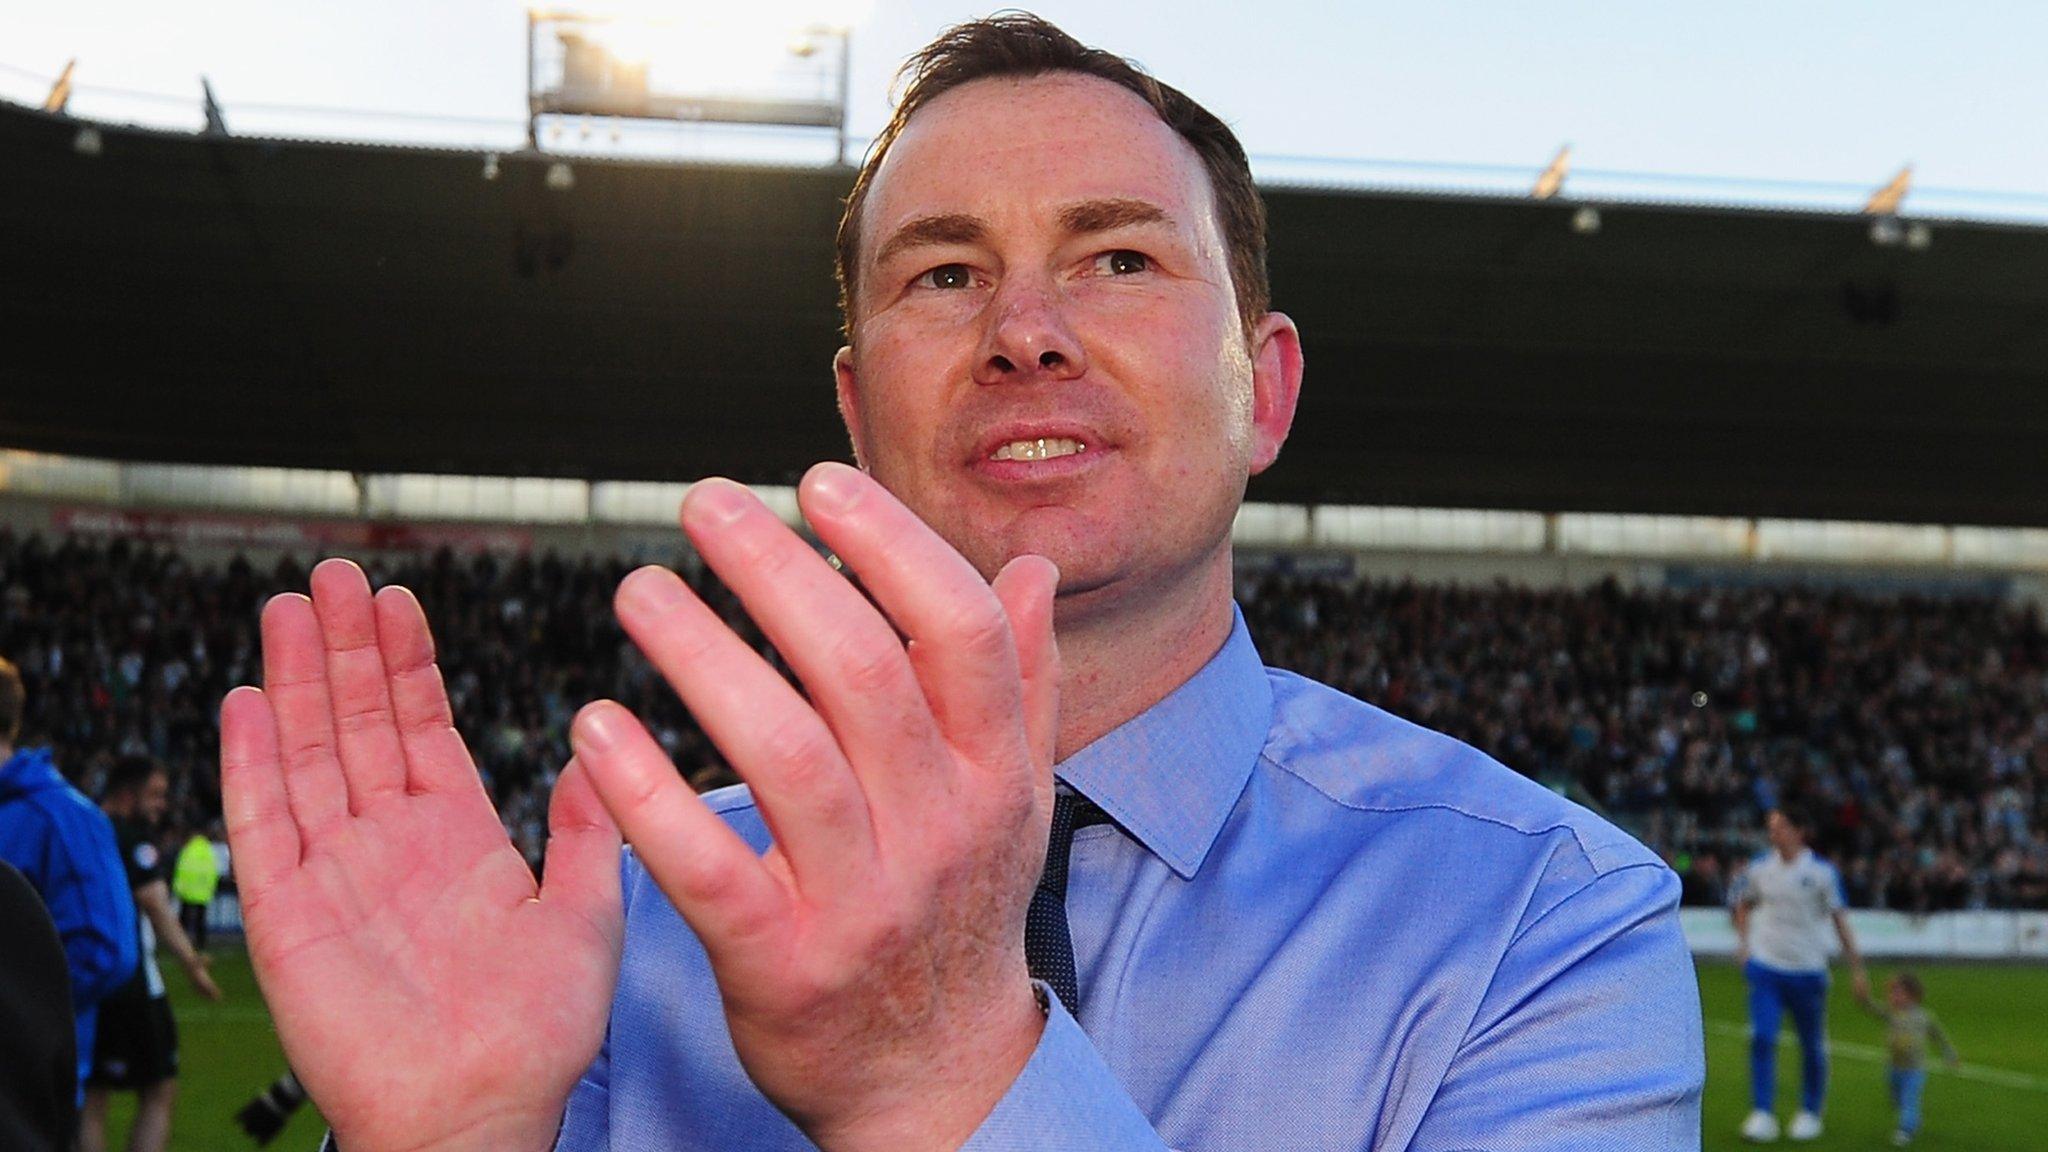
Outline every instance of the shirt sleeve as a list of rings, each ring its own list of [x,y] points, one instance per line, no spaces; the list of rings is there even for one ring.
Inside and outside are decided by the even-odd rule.
[[[1929,1012],[1928,1017],[1929,1033],[1945,1060],[1952,1061],[1960,1061],[1960,1056],[1951,1039],[1937,1018]]]
[[[1036,1152],[1048,1148],[1087,1150],[1091,1152],[1164,1152],[1168,1149],[1079,1026],[1054,995],[1048,994],[1049,1012],[1044,1032],[1029,1062],[994,1109],[961,1150],[967,1152]]]
[[[610,1039],[609,1033],[596,1058],[571,1091],[555,1145],[556,1152],[604,1152],[610,1148],[609,1118],[609,1061]]]
[[[95,814],[58,832],[49,849],[54,857],[50,889],[45,895],[52,918],[59,929],[72,979],[72,1001],[78,1008],[97,1003],[134,975],[137,963],[136,910],[109,822]]]
[[[1755,898],[1753,890],[1752,866],[1739,867],[1730,882],[1726,898],[1727,905],[1732,910],[1754,902]]]
[[[130,826],[125,825],[117,828],[116,837],[131,891],[138,892],[151,883],[164,878],[163,862],[160,851],[153,840]]]
[[[1705,1069],[1703,1029],[1693,964],[1679,927],[1677,877],[1664,868],[1643,863],[1601,874],[1539,916],[1509,944],[1475,1018],[1410,1146],[1417,1152],[1464,1152],[1477,1149],[1538,1148],[1551,1152],[1695,1152],[1701,1144],[1700,1109]]]

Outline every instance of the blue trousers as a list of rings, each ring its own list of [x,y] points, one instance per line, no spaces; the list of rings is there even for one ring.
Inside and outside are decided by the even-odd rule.
[[[1901,1069],[1892,1067],[1889,1072],[1890,1090],[1897,1114],[1897,1128],[1910,1136],[1917,1132],[1921,1118],[1921,1097],[1926,1082],[1927,1074],[1924,1068]]]
[[[1824,1020],[1828,980],[1826,972],[1785,972],[1751,960],[1745,966],[1751,1021],[1751,1074],[1754,1108],[1768,1112],[1774,1111],[1777,1046],[1782,1015],[1791,1013],[1802,1051],[1802,1108],[1817,1115],[1822,1112],[1828,1072]]]

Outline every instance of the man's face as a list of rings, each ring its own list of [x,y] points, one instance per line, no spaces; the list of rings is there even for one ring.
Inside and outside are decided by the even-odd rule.
[[[136,813],[144,824],[154,827],[162,821],[167,811],[169,787],[167,776],[162,773],[154,773],[146,779],[137,795]]]
[[[1766,830],[1769,841],[1775,850],[1785,857],[1795,856],[1804,845],[1804,837],[1796,824],[1779,812],[1773,811],[1766,817]]]
[[[1197,155],[1138,96],[1101,79],[1058,73],[1029,79],[981,79],[944,94],[916,113],[875,176],[863,218],[852,343],[837,360],[839,398],[860,462],[989,577],[1020,553],[1044,554],[1060,565],[1064,598],[1173,587],[1177,578],[1228,560],[1229,530],[1247,478],[1272,463],[1291,421],[1301,362],[1293,324],[1278,313],[1259,318],[1248,349],[1207,175]]]

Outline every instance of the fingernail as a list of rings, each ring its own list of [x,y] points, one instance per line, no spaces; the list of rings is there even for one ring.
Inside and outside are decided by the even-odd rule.
[[[578,714],[571,730],[572,743],[600,754],[612,750],[623,734],[623,724],[615,706],[598,703],[586,707]]]
[[[843,512],[853,507],[862,495],[862,476],[856,469],[838,463],[823,463],[813,468],[808,478],[808,484],[814,500],[828,511]]]
[[[696,515],[719,525],[731,524],[745,514],[754,500],[746,489],[735,482],[720,477],[698,482],[686,496],[686,506],[696,509]]]
[[[678,578],[665,569],[650,566],[635,570],[622,581],[619,596],[649,608],[666,609],[675,606],[682,598]]]

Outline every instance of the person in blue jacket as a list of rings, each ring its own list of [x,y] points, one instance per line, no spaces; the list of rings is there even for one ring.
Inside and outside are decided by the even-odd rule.
[[[134,974],[137,964],[136,912],[108,816],[62,777],[46,748],[16,748],[25,708],[25,687],[13,663],[0,657],[0,857],[22,872],[42,899],[59,931],[70,973],[81,1093],[91,1062],[98,1004]]]

